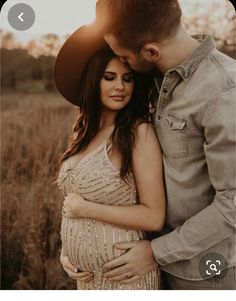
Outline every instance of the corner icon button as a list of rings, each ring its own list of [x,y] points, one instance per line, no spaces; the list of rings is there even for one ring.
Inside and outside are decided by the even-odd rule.
[[[35,15],[34,11],[30,5],[22,3],[19,3],[11,7],[8,13],[8,21],[11,26],[15,29],[19,31],[24,31],[30,28],[34,24],[35,20]]]

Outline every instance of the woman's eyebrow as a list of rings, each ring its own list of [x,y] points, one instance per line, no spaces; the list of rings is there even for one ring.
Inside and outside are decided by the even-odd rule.
[[[115,75],[118,73],[110,71],[105,71],[106,75],[108,72],[108,74]],[[132,71],[128,72],[127,72],[122,75],[133,75]]]

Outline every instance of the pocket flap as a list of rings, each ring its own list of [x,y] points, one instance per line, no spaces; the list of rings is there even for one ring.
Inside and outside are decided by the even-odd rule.
[[[166,120],[170,128],[170,129],[175,130],[179,130],[183,129],[186,125],[187,121],[181,118],[177,117],[173,115],[167,114],[169,115],[165,116],[165,120]]]

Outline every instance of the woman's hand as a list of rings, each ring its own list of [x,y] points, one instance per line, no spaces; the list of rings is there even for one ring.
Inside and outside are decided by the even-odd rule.
[[[64,217],[75,219],[81,217],[86,217],[86,205],[88,202],[80,195],[76,193],[69,193],[65,198],[63,203],[62,214]]]
[[[68,276],[74,280],[78,280],[82,281],[87,282],[91,281],[93,278],[94,277],[92,272],[81,272],[76,269],[70,262],[68,256],[64,255],[62,250],[60,256],[60,261],[64,270],[68,275]]]

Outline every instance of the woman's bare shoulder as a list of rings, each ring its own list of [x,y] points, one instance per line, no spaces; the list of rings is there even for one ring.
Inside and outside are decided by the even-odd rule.
[[[144,139],[148,138],[149,135],[153,136],[153,134],[156,138],[156,135],[155,130],[152,123],[150,122],[143,121],[138,123],[137,122],[136,129],[136,139]]]
[[[161,149],[159,141],[156,132],[152,123],[150,122],[142,122],[137,125],[136,130],[134,148],[133,150],[135,155],[140,156],[141,154],[142,158],[145,153],[148,157],[153,152],[160,154],[158,153],[161,153]]]

